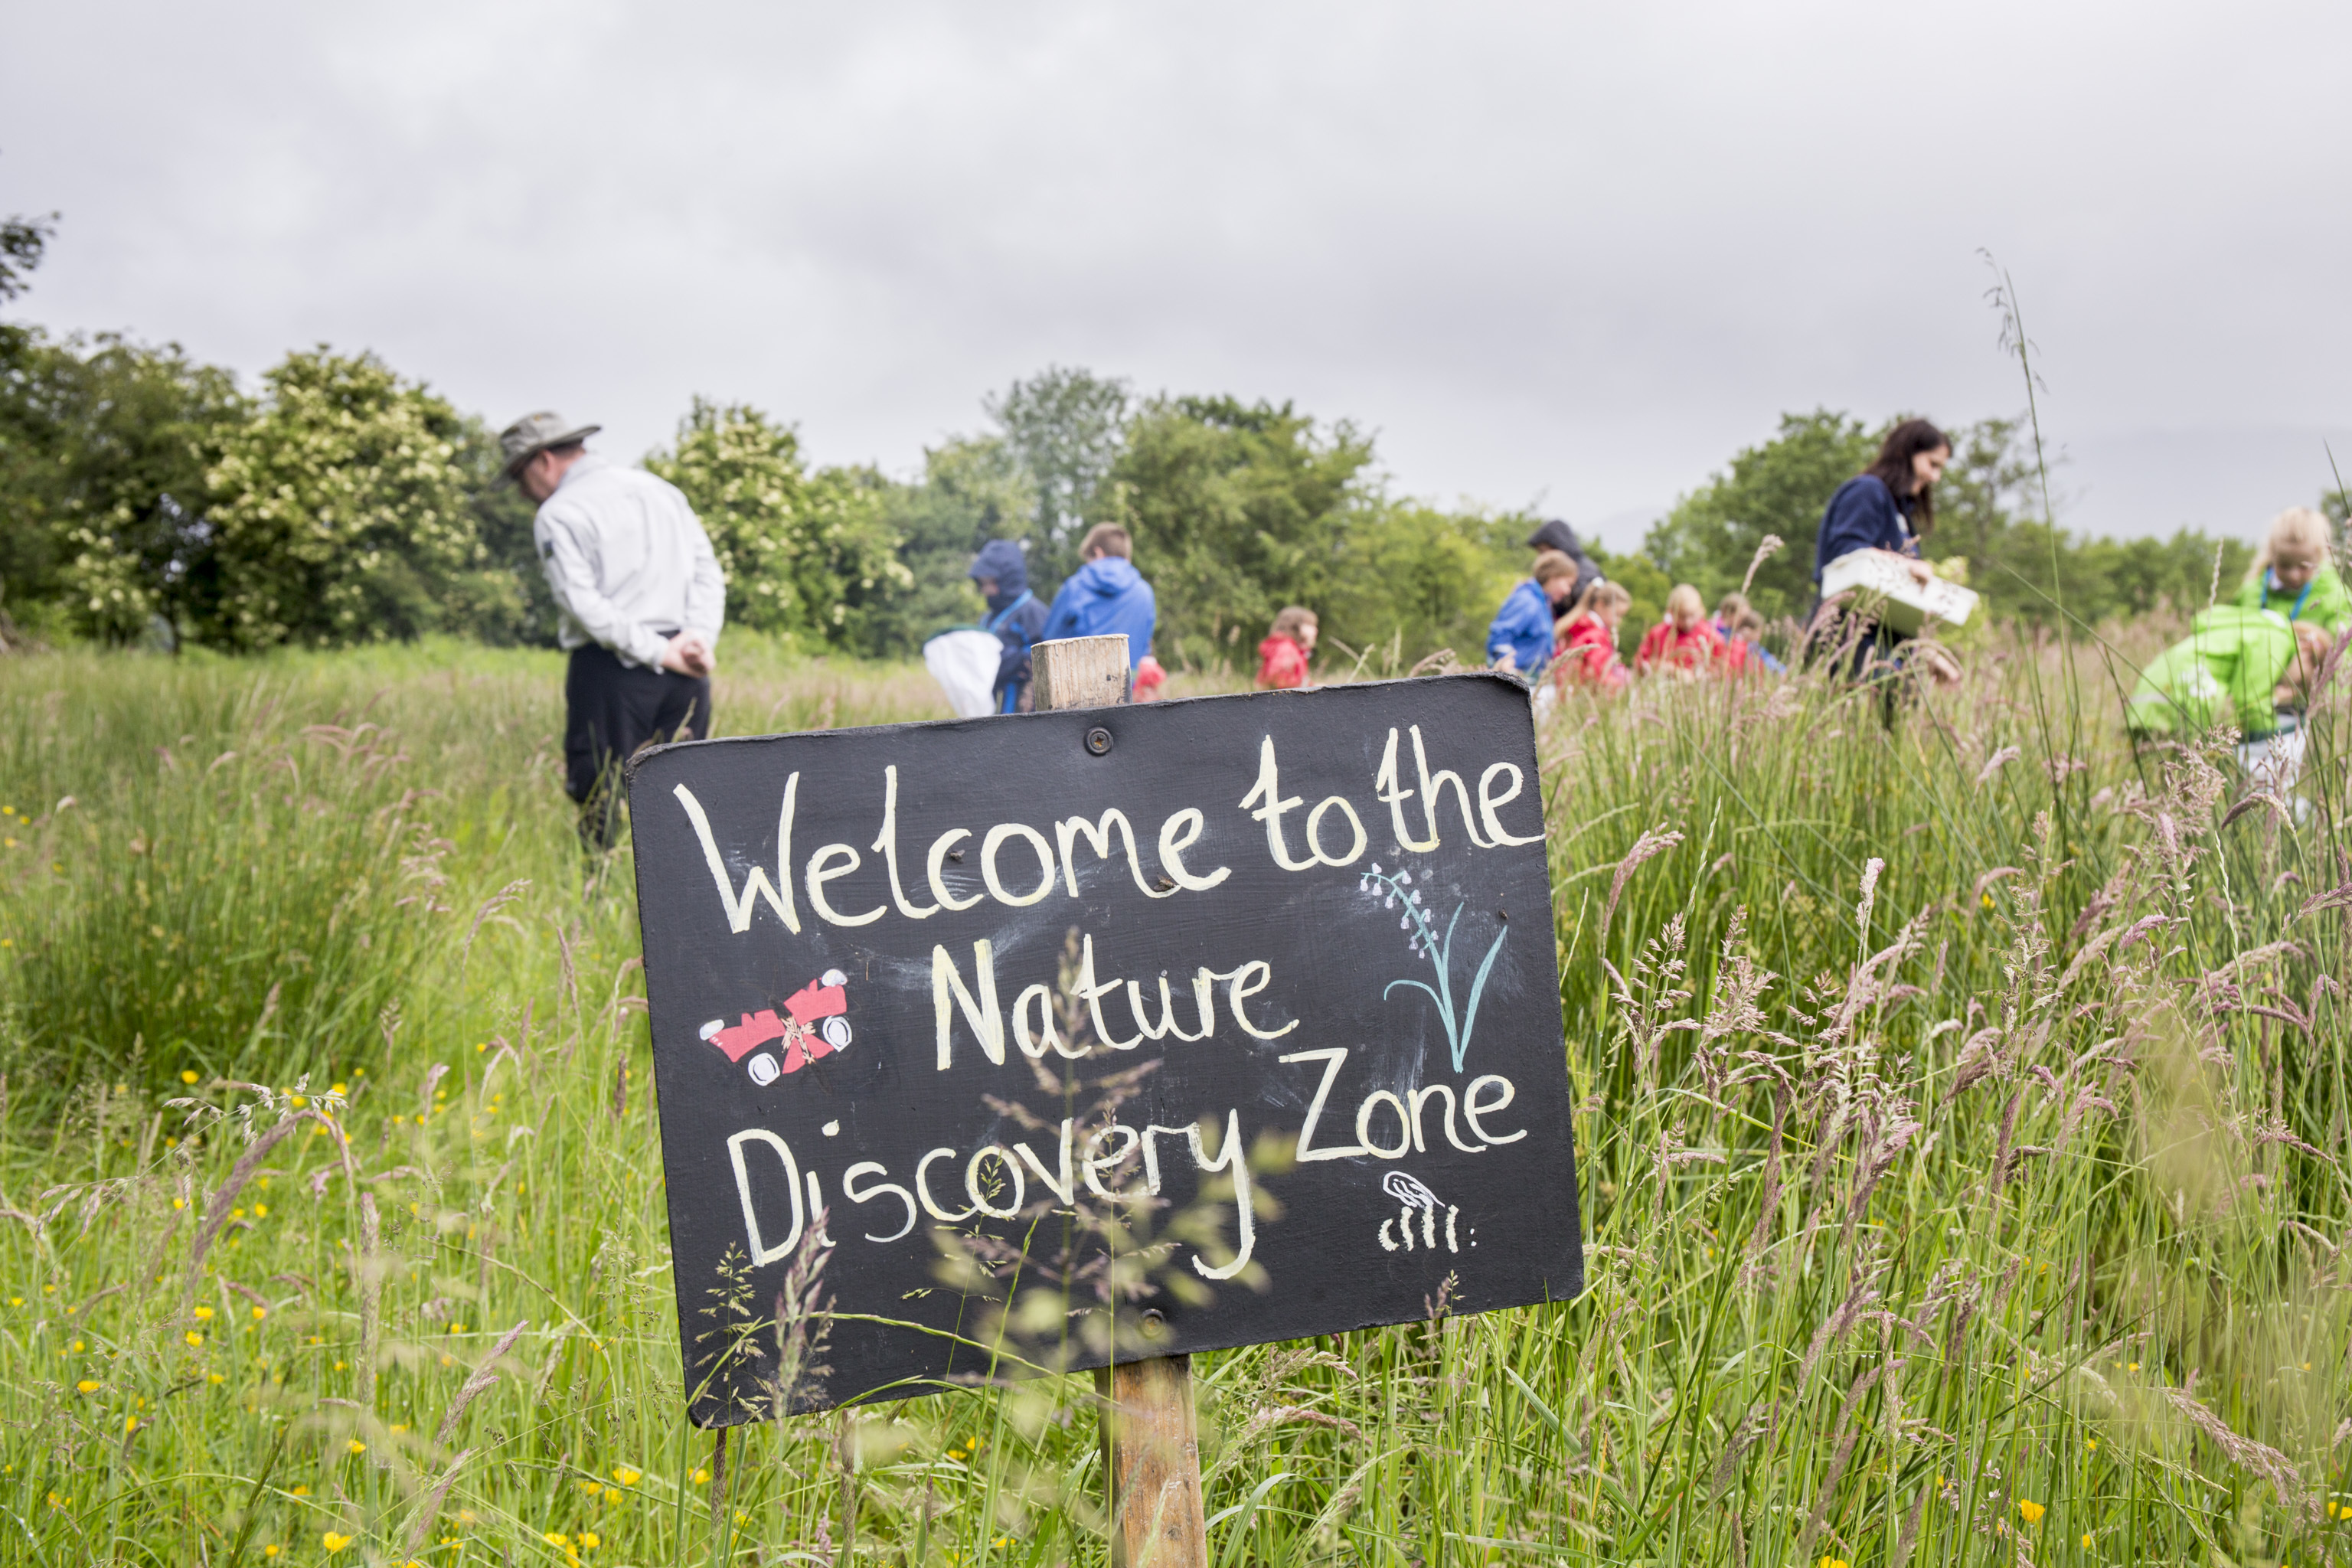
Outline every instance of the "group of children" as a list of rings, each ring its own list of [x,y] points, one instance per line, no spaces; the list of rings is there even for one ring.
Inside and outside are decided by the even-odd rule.
[[[2300,772],[2302,712],[2313,679],[2352,623],[2352,600],[2332,560],[2328,520],[2310,508],[2292,508],[2274,519],[2239,595],[2194,616],[2190,635],[2147,666],[2126,709],[2126,723],[2137,741],[2200,735],[2226,721],[2240,731],[2242,761],[2255,778],[2285,788]],[[1567,686],[1617,689],[1633,674],[1690,679],[1749,672],[1785,673],[1783,663],[1760,644],[1764,621],[1740,593],[1726,594],[1710,618],[1696,588],[1685,583],[1671,590],[1663,619],[1644,632],[1629,669],[1618,653],[1619,634],[1632,598],[1622,585],[1603,579],[1562,523],[1548,523],[1528,542],[1538,551],[1528,579],[1515,586],[1491,624],[1486,649],[1492,668]],[[1002,540],[986,545],[970,569],[990,606],[985,626],[1003,644],[996,692],[1002,712],[1027,707],[1031,644],[1046,638],[1125,632],[1129,639],[1136,699],[1155,697],[1164,675],[1150,652],[1156,624],[1156,595],[1132,564],[1132,542],[1124,529],[1100,524],[1081,543],[1082,564],[1045,607],[1027,590],[1024,557],[1017,545]],[[1307,687],[1319,628],[1315,612],[1295,605],[1280,611],[1259,647],[1258,689],[1295,689]]]
[[[992,696],[996,712],[1029,711],[1034,684],[1033,646],[1039,641],[1115,634],[1128,636],[1131,672],[1131,698],[1138,701],[1154,700],[1163,692],[1166,672],[1151,652],[1156,627],[1156,593],[1132,563],[1133,542],[1127,529],[1102,523],[1089,529],[1080,543],[1081,566],[1060,586],[1049,608],[1028,588],[1026,559],[1022,544],[1011,540],[991,540],[977,554],[967,573],[983,596],[989,613],[979,627],[999,638],[1000,653]],[[1297,689],[1309,684],[1308,664],[1318,638],[1318,618],[1312,610],[1292,605],[1280,612],[1260,647],[1259,687]]]
[[[1632,605],[1630,593],[1557,549],[1539,548],[1528,580],[1516,586],[1491,624],[1486,650],[1491,667],[1538,680],[1548,672],[1562,689],[1571,681],[1610,690],[1624,685],[1629,673],[1618,652],[1619,629]],[[1684,679],[1754,670],[1783,673],[1785,668],[1759,641],[1765,624],[1742,594],[1726,594],[1710,619],[1696,586],[1675,585],[1666,600],[1664,618],[1645,631],[1630,668],[1633,675],[1663,674]]]

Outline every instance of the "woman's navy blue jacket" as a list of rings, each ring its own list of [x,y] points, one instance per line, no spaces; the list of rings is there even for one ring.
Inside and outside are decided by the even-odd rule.
[[[1827,564],[1859,549],[1880,548],[1908,555],[1917,554],[1916,542],[1910,530],[1909,520],[1917,504],[1915,497],[1895,498],[1885,482],[1875,475],[1864,473],[1844,482],[1829,502],[1818,531],[1812,581],[1819,585]]]

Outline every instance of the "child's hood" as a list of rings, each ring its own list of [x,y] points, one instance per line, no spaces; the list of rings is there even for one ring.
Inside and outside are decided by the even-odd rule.
[[[1102,556],[1080,567],[1071,579],[1082,591],[1104,597],[1116,597],[1131,590],[1140,580],[1139,574],[1129,561],[1117,556]]]
[[[1025,557],[1015,541],[999,539],[988,542],[980,551],[967,574],[973,578],[992,578],[998,584],[998,598],[1008,605],[1028,588]],[[992,608],[1002,608],[1003,605],[992,602]]]

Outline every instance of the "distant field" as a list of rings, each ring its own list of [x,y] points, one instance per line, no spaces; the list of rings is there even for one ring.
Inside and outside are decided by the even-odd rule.
[[[2323,696],[2304,809],[2244,803],[2226,752],[2133,756],[2112,720],[2118,692],[2097,653],[1985,644],[1966,688],[1882,716],[1875,697],[1807,683],[1643,688],[1616,705],[1563,704],[1541,731],[1591,1286],[1578,1301],[1198,1359],[1214,1561],[1275,1563],[2317,1563],[2352,1524],[2340,1438],[2352,1436],[2352,1195],[2345,1179],[2352,859],[2340,679]],[[0,1559],[49,1563],[1099,1563],[1105,1560],[1090,1379],[1047,1380],[738,1430],[716,1508],[712,1437],[685,1425],[627,864],[587,888],[560,783],[561,664],[553,655],[427,647],[254,663],[68,653],[0,663]],[[731,643],[719,714],[731,733],[946,716],[919,668],[794,663]]]

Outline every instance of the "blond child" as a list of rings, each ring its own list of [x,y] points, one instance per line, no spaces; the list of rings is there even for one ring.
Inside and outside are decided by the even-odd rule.
[[[1634,665],[1637,675],[1668,668],[1687,679],[1708,670],[1723,657],[1723,639],[1706,619],[1703,599],[1695,586],[1685,584],[1675,586],[1665,604],[1665,618],[1647,631],[1637,651]]]
[[[2332,636],[2340,635],[2352,619],[2352,602],[2332,560],[2329,523],[2324,514],[2305,506],[2284,510],[2272,522],[2245,582],[2232,603],[2242,608],[2274,611],[2294,623],[2313,623]]]
[[[1744,616],[1754,614],[1751,604],[1742,592],[1731,592],[1723,595],[1715,610],[1713,620],[1718,635],[1727,640],[1734,638],[1739,619]]]

